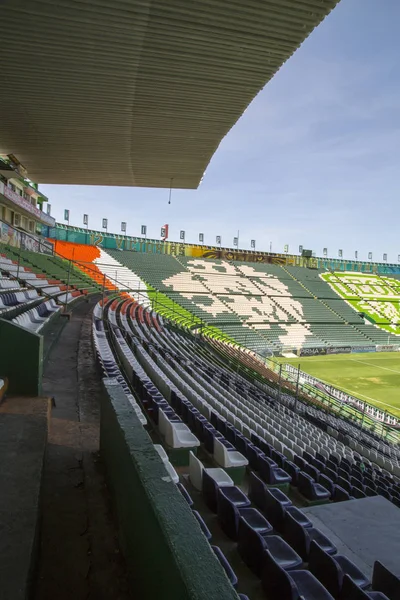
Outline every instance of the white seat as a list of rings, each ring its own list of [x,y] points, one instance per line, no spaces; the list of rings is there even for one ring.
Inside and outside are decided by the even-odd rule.
[[[216,462],[224,468],[237,467],[247,466],[248,462],[247,458],[243,456],[240,452],[229,450],[220,442],[218,438],[214,438],[214,458]]]
[[[169,476],[170,476],[172,480],[176,485],[179,481],[179,477],[176,471],[172,465],[169,461],[163,462],[163,463],[167,471]]]
[[[202,491],[202,478],[204,466],[201,462],[191,450],[189,453],[189,478],[191,483],[197,490]],[[217,468],[208,468],[206,470],[208,475],[216,481],[220,487],[233,486],[234,484],[232,480],[229,476],[223,469]]]
[[[160,457],[163,462],[167,462],[169,461],[168,456],[165,450],[162,445],[158,444],[154,444],[154,449],[156,450]]]
[[[167,445],[173,448],[187,448],[200,446],[200,443],[196,436],[192,434],[188,427],[183,423],[174,423],[167,420],[166,424],[166,429],[165,438]]]

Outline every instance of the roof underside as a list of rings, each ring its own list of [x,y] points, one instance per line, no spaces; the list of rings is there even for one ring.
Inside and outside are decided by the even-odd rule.
[[[258,92],[336,4],[338,0],[115,0],[35,0],[15,2],[0,2],[2,54],[0,73],[0,154],[14,154],[26,166],[30,179],[44,183],[170,187],[191,188],[196,188],[218,145]]]

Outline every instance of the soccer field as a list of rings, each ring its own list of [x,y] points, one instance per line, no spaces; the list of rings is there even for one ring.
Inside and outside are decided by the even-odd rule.
[[[342,354],[310,357],[302,357],[294,359],[283,359],[282,361],[296,366],[300,365],[301,370],[369,403],[400,417],[400,352],[383,353]]]

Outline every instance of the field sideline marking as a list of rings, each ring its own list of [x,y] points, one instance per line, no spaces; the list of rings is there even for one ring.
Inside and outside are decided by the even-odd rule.
[[[369,366],[373,366],[378,368],[381,369],[387,370],[395,373],[400,374],[400,371],[396,370],[381,366],[375,363],[371,363],[364,361],[356,359],[348,359],[351,360],[353,362],[357,362],[363,364],[365,364]]]
[[[342,386],[338,389],[341,389],[346,392],[348,392],[355,396],[355,397],[360,396],[373,402],[373,403],[377,403],[385,405],[397,411],[397,407],[393,406],[393,404],[391,404],[375,399],[356,391],[350,389],[343,386]]]

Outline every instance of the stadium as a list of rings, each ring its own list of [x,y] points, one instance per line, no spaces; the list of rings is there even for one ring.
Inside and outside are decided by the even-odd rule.
[[[2,534],[0,599],[89,598],[199,600],[400,599],[400,398],[400,264],[333,258],[299,246],[297,254],[241,249],[238,235],[232,247],[204,244],[204,236],[196,243],[169,239],[169,226],[164,224],[157,239],[148,238],[145,224],[140,237],[112,232],[98,230],[70,225],[68,207],[62,224],[53,217],[41,184],[125,186],[172,189],[197,189],[219,144],[260,91],[339,2],[313,0],[257,3],[185,2],[56,2],[34,0],[27,5],[0,4],[5,46],[3,68],[6,84],[1,94],[0,156],[0,386]]]

